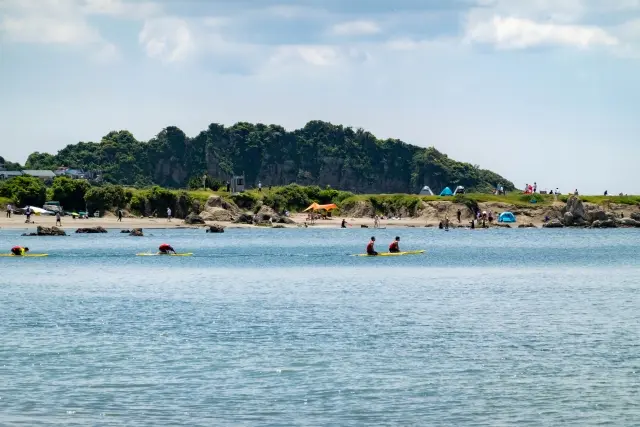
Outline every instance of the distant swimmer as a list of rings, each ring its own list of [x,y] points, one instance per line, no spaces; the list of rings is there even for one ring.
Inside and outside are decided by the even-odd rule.
[[[15,247],[11,248],[11,253],[16,256],[20,256],[25,255],[25,253],[29,251],[29,247],[13,246]]]
[[[394,241],[389,245],[389,252],[392,253],[396,253],[400,252],[399,244],[400,238],[401,237],[396,236]]]
[[[378,255],[378,251],[377,253],[374,248],[375,242],[375,237],[371,237],[371,239],[366,248],[367,255]]]
[[[175,254],[176,252],[172,247],[171,245],[164,243],[159,246],[159,253],[162,254],[168,254],[172,253]]]

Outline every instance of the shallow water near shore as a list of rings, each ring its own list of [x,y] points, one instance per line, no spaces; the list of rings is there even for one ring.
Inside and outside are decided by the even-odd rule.
[[[19,231],[0,231],[0,248],[21,244],[51,255],[46,258],[0,258],[0,425],[328,425],[474,425],[634,425],[640,423],[640,231],[633,230],[442,230],[417,229],[233,229],[221,234],[205,234],[203,230],[147,230],[143,239],[117,233],[40,238],[19,236]],[[378,258],[348,256],[363,251],[370,235],[376,235],[380,251],[399,233],[403,250],[426,249],[425,255]],[[136,257],[134,253],[152,251],[165,241],[181,252],[194,252],[193,257]]]

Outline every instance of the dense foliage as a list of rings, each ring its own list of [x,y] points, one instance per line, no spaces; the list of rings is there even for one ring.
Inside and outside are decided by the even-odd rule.
[[[194,138],[189,138],[177,127],[169,126],[147,142],[137,141],[129,131],[109,132],[99,143],[85,142],[69,145],[54,155],[36,152],[29,156],[25,167],[36,169],[53,169],[64,166],[101,172],[104,180],[109,183],[142,187],[154,184],[171,188],[201,188],[203,173],[208,173],[207,188],[219,187],[234,174],[245,174],[247,184],[251,187],[262,181],[264,187],[292,184],[327,186],[360,193],[415,193],[424,185],[428,185],[436,192],[446,186],[464,185],[470,190],[484,191],[500,183],[508,190],[513,189],[513,184],[497,174],[466,163],[456,162],[434,148],[422,148],[392,139],[380,140],[369,132],[312,120],[303,128],[290,132],[277,125],[254,124],[241,122],[229,127],[214,123]]]
[[[66,177],[56,177],[47,192],[47,197],[48,199],[60,202],[61,206],[68,211],[71,210],[84,210],[86,206],[85,197],[86,193],[90,190],[91,186],[86,180],[73,179]]]
[[[26,176],[18,176],[0,183],[0,196],[10,200],[18,206],[22,207],[28,205],[40,207],[45,203],[47,190],[45,184],[38,178]]]
[[[18,171],[23,169],[23,167],[18,163],[17,163],[6,161],[4,157],[0,156],[0,166],[3,166],[5,170],[12,171]]]

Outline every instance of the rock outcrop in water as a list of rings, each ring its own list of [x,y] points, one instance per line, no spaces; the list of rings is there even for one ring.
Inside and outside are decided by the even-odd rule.
[[[65,236],[67,235],[65,231],[57,227],[48,227],[38,226],[36,233],[25,233],[21,236]]]
[[[103,233],[107,233],[107,230],[102,227],[98,226],[96,227],[82,228],[78,228],[75,232],[75,233],[82,234],[88,234]]]
[[[220,225],[214,224],[215,225],[211,225],[206,229],[206,233],[223,233],[225,229],[225,227]]]
[[[132,230],[131,230],[129,234],[131,236],[138,237],[142,237],[144,236],[143,231],[141,228],[136,228]]]

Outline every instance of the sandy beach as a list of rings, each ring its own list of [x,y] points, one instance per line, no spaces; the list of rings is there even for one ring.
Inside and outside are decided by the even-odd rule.
[[[181,219],[175,218],[169,221],[165,218],[124,217],[121,222],[111,213],[101,218],[75,219],[69,216],[62,217],[62,229],[73,231],[79,228],[100,227],[107,229],[131,229],[135,228],[150,229],[185,228],[199,228],[210,225],[221,225],[227,228],[260,228],[265,227],[248,224],[238,224],[227,221],[206,221],[206,225],[188,225]],[[436,227],[448,217],[451,227],[469,227],[472,213],[463,205],[445,201],[425,202],[419,217],[386,218],[380,219],[379,228]],[[545,217],[554,218],[561,218],[565,203],[559,202],[542,206],[520,207],[505,203],[488,202],[479,204],[479,208],[483,211],[493,212],[496,217],[498,212],[511,211],[517,216],[517,223],[510,225],[514,228],[522,225],[542,227]],[[340,228],[342,220],[345,219],[349,227],[374,229],[374,222],[369,213],[358,211],[349,216],[336,216],[332,218],[316,220],[313,224],[308,220],[308,214],[296,213],[290,216],[294,224],[277,224],[278,227],[294,228],[299,227],[320,228]],[[0,219],[0,229],[35,230],[36,226],[55,227],[55,216],[36,215],[32,217],[32,223],[26,224],[24,215],[13,215],[10,219],[2,215]],[[615,216],[626,217],[638,212],[638,207],[629,205],[613,205],[608,208]],[[462,213],[460,222],[456,221],[458,209]],[[498,225],[494,220],[492,226]]]
[[[62,229],[69,231],[74,231],[79,228],[100,227],[107,229],[130,229],[134,228],[151,229],[186,228],[200,228],[204,226],[185,224],[183,220],[174,218],[170,221],[164,218],[124,218],[119,222],[116,217],[108,216],[100,218],[76,219],[67,216],[62,218]],[[34,230],[38,226],[50,227],[55,226],[56,221],[54,216],[33,216],[30,224],[25,224],[25,217],[21,215],[14,215],[10,218],[0,217],[0,229]],[[380,228],[417,227],[424,227],[427,223],[424,218],[404,218],[400,220],[380,220]],[[308,228],[340,228],[343,217],[335,217],[327,220],[317,220],[314,225],[307,222]],[[360,228],[363,224],[373,229],[373,218],[345,218],[350,227]],[[283,225],[288,228],[304,227],[307,218],[307,214],[294,214],[290,217],[296,224]],[[237,224],[230,222],[207,222],[206,225],[220,224],[227,228],[258,228],[257,226],[246,224]]]

